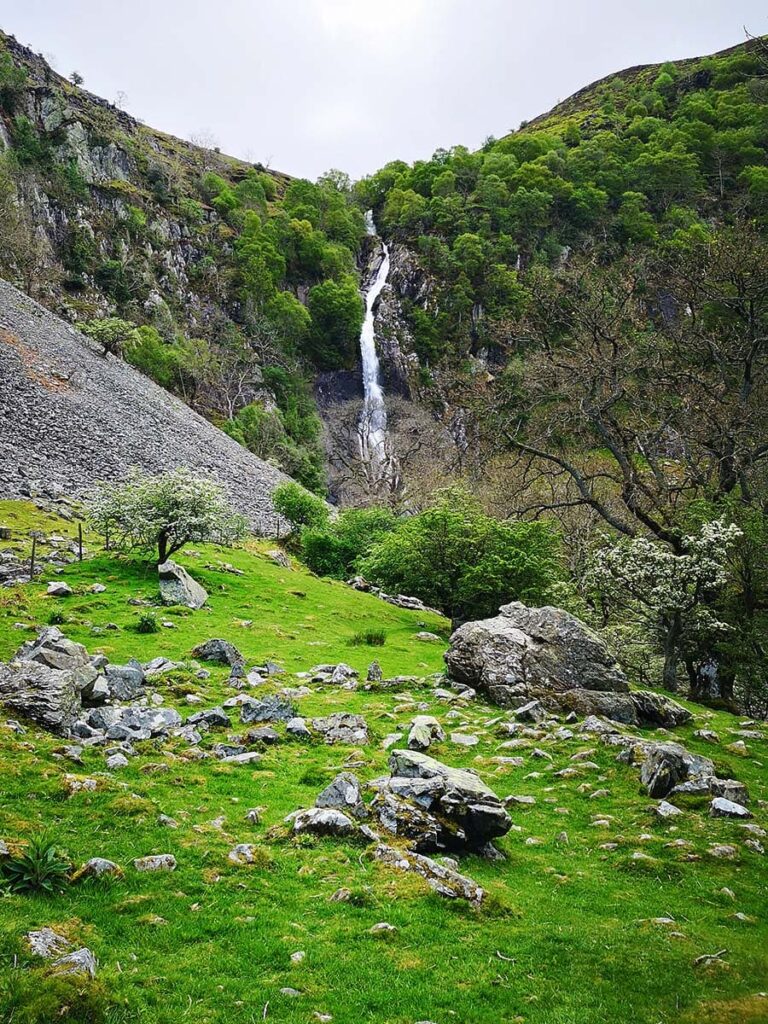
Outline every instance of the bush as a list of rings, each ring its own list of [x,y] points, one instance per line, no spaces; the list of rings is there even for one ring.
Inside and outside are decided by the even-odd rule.
[[[55,609],[50,614],[47,621],[49,625],[57,626],[66,623],[66,617],[64,613],[61,609]]]
[[[454,488],[441,492],[436,505],[414,516],[402,519],[372,547],[369,554],[359,562],[358,568],[368,579],[389,591],[410,594],[441,610],[455,621],[493,616],[502,604],[514,600],[541,604],[546,598],[550,587],[560,576],[560,537],[549,525],[539,522],[502,522],[484,514],[476,500],[464,490]]]
[[[307,527],[320,527],[326,524],[329,518],[329,511],[324,501],[295,483],[286,483],[277,487],[273,493],[272,499],[275,511],[289,522],[294,530],[301,530]]]
[[[351,509],[341,514],[335,522],[326,522],[322,527],[303,530],[301,538],[301,558],[315,574],[341,579],[348,579],[356,570],[359,562],[377,542],[395,527],[398,519],[387,509],[374,507],[367,509]]]
[[[143,634],[147,634],[158,633],[159,627],[155,613],[151,612],[145,612],[140,615],[136,627],[136,632]]]
[[[386,641],[386,633],[382,630],[371,630],[363,632],[357,633],[352,637],[351,642],[352,646],[360,646],[364,645],[371,646],[383,646]]]
[[[67,885],[71,864],[58,849],[52,841],[43,835],[30,840],[22,853],[10,856],[3,861],[0,869],[5,887],[11,892],[18,893],[40,892],[51,894],[63,890]]]

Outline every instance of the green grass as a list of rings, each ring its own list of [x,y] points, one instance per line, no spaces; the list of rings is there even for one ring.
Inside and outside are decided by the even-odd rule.
[[[99,1019],[82,1011],[24,1010],[51,989],[40,967],[31,967],[21,939],[30,928],[52,924],[95,950],[110,1024],[250,1024],[262,1020],[311,1024],[321,1012],[340,1024],[409,1024],[427,1020],[442,1024],[631,1024],[767,1021],[768,1000],[758,996],[768,978],[768,861],[743,847],[743,832],[734,822],[710,820],[696,803],[672,826],[654,822],[634,770],[616,763],[613,752],[586,738],[506,750],[490,722],[500,713],[478,701],[460,709],[465,721],[452,722],[426,683],[398,693],[320,687],[298,702],[304,716],[349,709],[367,716],[372,740],[363,750],[286,741],[268,750],[256,769],[190,759],[184,744],[145,745],[125,770],[103,772],[103,751],[85,750],[83,768],[56,757],[62,741],[31,729],[21,738],[0,728],[0,837],[11,844],[47,829],[78,863],[96,854],[115,860],[127,870],[121,882],[81,884],[56,897],[10,896],[0,900],[0,1022]],[[99,556],[63,573],[77,594],[55,604],[66,609],[65,633],[116,660],[162,654],[180,660],[202,639],[224,635],[254,663],[271,657],[294,673],[322,661],[344,660],[363,671],[374,656],[387,674],[424,675],[440,669],[443,646],[413,639],[422,628],[446,636],[447,623],[437,617],[407,612],[302,571],[279,569],[258,545],[252,552],[203,548],[179,558],[211,592],[210,608],[193,614],[158,614],[178,627],[142,636],[133,627],[143,609],[126,604],[130,597],[153,598],[155,575],[138,561]],[[291,840],[281,825],[286,813],[312,803],[319,789],[347,764],[366,780],[386,770],[383,736],[407,724],[422,702],[450,730],[473,731],[481,741],[469,751],[446,740],[431,752],[448,763],[475,767],[499,794],[533,794],[536,805],[512,809],[516,830],[498,843],[508,858],[502,865],[465,857],[461,869],[485,886],[490,895],[480,911],[439,898],[420,880],[373,863],[363,845],[333,840]],[[724,749],[737,719],[691,706],[724,740],[716,747],[692,738],[695,725],[679,731],[683,743],[714,758],[721,773],[747,782],[760,825],[768,816],[755,802],[768,797],[768,743],[750,740],[746,759]],[[7,657],[27,635],[13,623],[45,623],[54,601],[34,586],[0,592],[0,656]],[[182,694],[194,689],[210,707],[231,695],[221,668],[204,682],[181,670],[157,685],[167,704],[187,710]],[[139,875],[129,862],[151,852],[172,852],[179,863],[174,874]],[[235,868],[226,859],[235,842],[257,842],[264,852],[258,867]],[[554,777],[575,752],[592,747],[598,769],[581,768],[575,780]],[[98,791],[67,797],[63,779],[69,771],[99,779]],[[720,862],[706,853],[712,842],[736,843],[738,861]],[[354,635],[380,629],[387,635],[382,647],[355,646]],[[695,968],[695,956],[728,949],[719,968]],[[389,941],[375,940],[367,930],[381,920],[399,928]],[[244,570],[243,576],[204,567],[219,560]],[[523,768],[498,764],[499,755],[524,756]],[[246,824],[245,812],[263,806],[262,824]],[[329,900],[342,885],[353,891],[349,903]],[[550,750],[553,764],[529,756],[535,746]],[[178,820],[176,831],[156,824],[160,812]],[[268,693],[294,681],[282,675],[262,689]],[[204,749],[227,736],[225,729],[204,738]],[[673,926],[650,925],[648,918],[673,916]],[[85,592],[97,580],[109,587],[101,596]],[[592,801],[582,783],[610,794]],[[591,825],[600,813],[613,816],[609,827]],[[676,837],[692,843],[682,850],[664,846]],[[651,855],[653,862],[631,861],[636,849]],[[302,992],[297,999],[279,994],[285,986]],[[756,920],[745,924],[731,916],[738,910]],[[609,839],[620,844],[612,853],[598,848]],[[289,957],[300,949],[307,957],[297,965]],[[555,841],[564,829],[569,843]]]

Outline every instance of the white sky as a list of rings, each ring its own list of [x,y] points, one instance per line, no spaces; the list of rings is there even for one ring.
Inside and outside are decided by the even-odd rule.
[[[489,134],[499,136],[603,75],[632,65],[705,54],[744,40],[744,26],[753,34],[768,33],[768,5],[762,0],[422,0],[87,0],[1,0],[0,27],[51,58],[59,73],[82,72],[88,89],[113,101],[119,92],[127,94],[125,109],[154,127],[185,138],[207,129],[224,151],[311,179],[331,167],[340,167],[355,177],[374,171],[389,160],[428,157],[439,146],[479,146]]]

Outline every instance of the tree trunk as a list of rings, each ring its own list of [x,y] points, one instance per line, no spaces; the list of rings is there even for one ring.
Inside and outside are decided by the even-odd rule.
[[[666,624],[666,632],[664,644],[664,663],[662,679],[663,687],[672,692],[677,692],[677,678],[678,642],[681,629],[681,623],[679,614],[675,613]]]
[[[157,540],[158,546],[158,564],[161,564],[165,562],[167,558],[168,548],[168,539],[165,531],[161,531],[158,536]]]

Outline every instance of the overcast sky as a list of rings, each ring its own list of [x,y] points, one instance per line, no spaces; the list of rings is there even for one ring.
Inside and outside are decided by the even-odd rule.
[[[59,73],[81,72],[88,89],[113,101],[123,92],[125,109],[152,126],[185,138],[207,131],[226,152],[311,179],[331,167],[341,167],[355,177],[372,172],[389,160],[428,157],[438,146],[479,146],[488,135],[499,136],[598,78],[631,65],[706,54],[744,40],[744,26],[753,34],[768,33],[768,4],[760,0],[372,0],[2,0],[0,27],[51,59]]]

